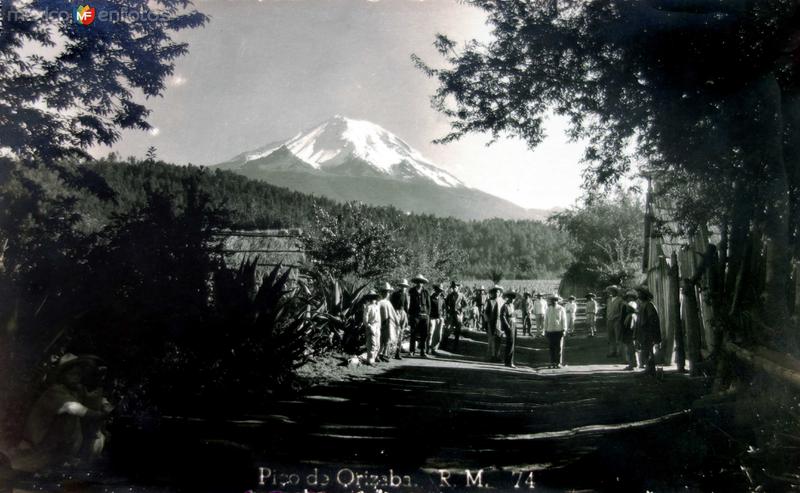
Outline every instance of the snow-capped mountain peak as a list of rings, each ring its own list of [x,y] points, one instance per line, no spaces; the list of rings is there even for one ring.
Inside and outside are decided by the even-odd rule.
[[[282,143],[275,143],[237,156],[245,167],[249,161],[264,160],[269,161],[269,157],[278,150],[284,148],[297,158],[315,170],[344,174],[369,174],[407,181],[423,179],[445,187],[465,187],[459,179],[437,166],[397,136],[377,125],[367,121],[351,119],[338,114],[330,119]],[[272,165],[264,163],[263,169]]]

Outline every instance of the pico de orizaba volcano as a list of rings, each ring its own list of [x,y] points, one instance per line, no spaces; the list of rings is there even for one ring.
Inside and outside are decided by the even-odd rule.
[[[356,200],[375,205],[390,205],[404,211],[454,217],[466,220],[496,218],[545,220],[551,211],[536,209],[526,209],[511,202],[465,185],[460,179],[436,165],[394,134],[371,122],[356,120],[338,115],[285,141],[273,142],[253,150],[241,153],[230,160],[216,165],[248,177],[301,192],[326,197],[343,202]]]

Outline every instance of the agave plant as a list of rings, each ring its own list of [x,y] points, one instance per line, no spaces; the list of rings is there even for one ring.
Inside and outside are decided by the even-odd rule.
[[[367,290],[368,284],[362,284],[337,280],[328,274],[317,274],[314,285],[323,303],[315,317],[318,324],[335,338],[332,342],[337,344],[347,353],[358,353],[361,347],[365,343],[364,334],[361,328],[361,313],[363,306],[363,297]]]
[[[317,355],[330,348],[332,338],[326,326],[318,322],[324,303],[315,299],[301,284],[293,282],[292,270],[279,265],[264,275],[259,285],[257,281],[257,259],[242,262],[238,269],[224,269],[215,275],[213,304],[216,317],[194,344],[197,361],[190,366],[198,373],[195,380],[202,383],[200,394],[225,395],[227,400],[251,396],[287,383],[294,375],[294,371]]]

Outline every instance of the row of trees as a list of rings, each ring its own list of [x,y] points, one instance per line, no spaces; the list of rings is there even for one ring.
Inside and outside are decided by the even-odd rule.
[[[435,277],[458,276],[472,278],[484,278],[492,271],[502,271],[506,278],[530,279],[559,277],[573,258],[567,249],[568,235],[551,226],[533,221],[510,221],[499,219],[467,222],[456,219],[405,213],[391,207],[359,206],[342,204],[320,197],[314,197],[245,178],[232,172],[194,167],[178,167],[151,161],[132,161],[122,162],[113,157],[92,163],[89,167],[103,177],[118,194],[117,204],[110,204],[87,195],[82,206],[91,218],[105,218],[115,210],[140,206],[147,200],[147,189],[157,189],[180,196],[186,180],[194,179],[210,199],[228,209],[232,226],[241,229],[299,227],[314,230],[307,237],[314,251],[330,250],[329,256],[342,253],[343,245],[320,244],[326,237],[326,228],[353,236],[362,236],[352,241],[368,241],[367,236],[379,235],[382,241],[391,243],[384,261],[406,266],[407,271],[424,271]],[[376,267],[385,273],[394,267]]]

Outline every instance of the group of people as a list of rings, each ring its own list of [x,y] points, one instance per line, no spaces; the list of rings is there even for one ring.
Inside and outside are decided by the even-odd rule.
[[[366,294],[363,321],[367,337],[367,350],[362,359],[368,365],[403,358],[402,342],[404,333],[409,333],[409,354],[418,353],[423,359],[437,354],[441,344],[450,343],[452,350],[457,350],[466,315],[471,312],[475,327],[487,333],[487,360],[515,368],[514,357],[517,333],[516,310],[522,311],[522,335],[534,336],[540,334],[548,340],[550,368],[564,366],[564,340],[575,331],[577,304],[574,295],[563,301],[558,295],[524,292],[520,300],[518,293],[496,285],[487,290],[482,286],[475,289],[473,297],[465,295],[459,282],[451,281],[447,293],[439,283],[431,283],[422,275],[416,275],[409,284],[405,278],[394,287],[386,283]],[[623,293],[619,286],[609,286],[606,319],[610,357],[624,356],[628,371],[640,366],[650,373],[655,373],[654,345],[660,343],[660,324],[650,291],[644,286]],[[599,305],[593,292],[586,295],[586,324],[589,338],[596,336]]]
[[[364,295],[363,325],[366,329],[367,349],[364,359],[365,364],[371,365],[381,361],[388,362],[391,358],[402,359],[402,338],[405,333],[409,331],[409,354],[415,354],[418,348],[421,357],[426,358],[430,355],[437,355],[441,343],[449,337],[450,333],[454,334],[454,348],[458,347],[463,321],[463,313],[467,306],[467,300],[459,290],[461,284],[454,281],[450,283],[449,293],[445,293],[440,283],[432,283],[432,291],[427,288],[429,282],[422,274],[411,279],[412,286],[404,279],[393,288],[388,282]]]
[[[474,296],[468,297],[461,291],[462,285],[456,281],[451,282],[447,294],[440,283],[434,283],[428,288],[429,281],[421,274],[411,279],[411,285],[404,279],[393,288],[388,282],[364,295],[363,325],[366,330],[366,352],[361,360],[368,365],[402,358],[402,341],[404,333],[409,332],[409,355],[418,352],[422,359],[437,354],[441,344],[452,339],[452,349],[457,350],[466,315],[470,309],[478,312],[473,316],[476,326],[487,333],[487,360],[502,363],[509,367],[515,367],[514,356],[517,331],[516,315],[518,294],[514,291],[506,291],[500,286],[496,285],[487,291],[483,286],[475,290]],[[557,353],[551,352],[555,365],[563,363],[561,353],[561,338],[574,330],[577,305],[573,296],[562,307],[558,296],[550,296],[546,302],[543,295],[525,292],[519,306],[523,313],[523,335],[533,335],[534,328],[559,348]]]
[[[655,375],[656,370],[654,348],[662,342],[659,315],[653,301],[653,294],[647,287],[643,286],[623,292],[619,286],[613,285],[607,288],[609,299],[606,311],[609,357],[619,357],[621,352],[627,364],[625,370],[632,371],[637,367],[644,368],[646,374]]]

